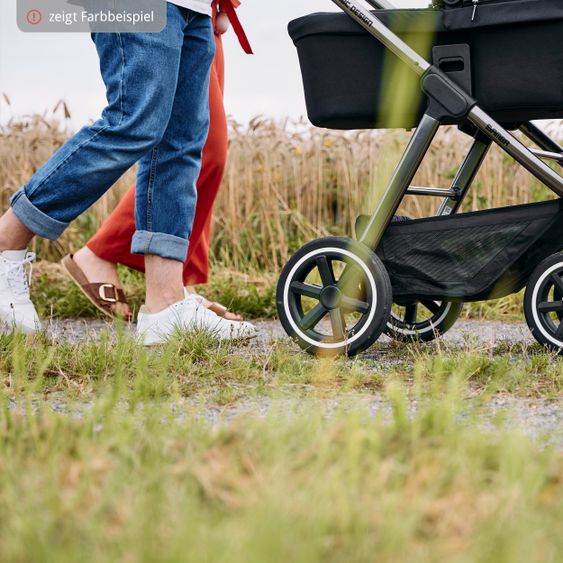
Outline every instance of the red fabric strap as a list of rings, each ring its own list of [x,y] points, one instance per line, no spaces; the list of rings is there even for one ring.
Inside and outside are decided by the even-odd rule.
[[[233,4],[233,0],[217,0],[221,11],[226,13],[244,51],[248,54],[253,54],[253,51],[248,39],[239,19]]]

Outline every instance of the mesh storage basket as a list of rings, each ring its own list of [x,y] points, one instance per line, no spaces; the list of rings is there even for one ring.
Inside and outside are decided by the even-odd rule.
[[[523,288],[535,267],[548,256],[563,249],[563,206],[560,199],[553,201],[450,216],[393,223],[387,230],[377,251],[388,271],[392,282],[394,299],[426,298],[470,301],[503,297],[518,291]]]
[[[432,47],[468,45],[469,49],[470,92],[484,109],[498,121],[510,126],[534,119],[563,118],[563,0],[480,0],[474,19],[472,2],[467,0],[448,3],[453,7],[442,10],[387,10],[374,12],[391,29],[427,60],[432,61]],[[298,50],[305,90],[308,115],[314,125],[335,129],[390,128],[411,128],[416,126],[427,102],[421,92],[418,76],[378,41],[344,13],[321,13],[304,17],[290,23],[289,31]]]

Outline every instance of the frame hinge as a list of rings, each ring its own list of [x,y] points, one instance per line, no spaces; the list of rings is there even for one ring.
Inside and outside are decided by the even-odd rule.
[[[429,97],[429,107],[427,113],[432,117],[440,121],[458,121],[463,118],[467,117],[472,108],[476,105],[476,101],[472,97],[466,93],[450,79],[439,69],[432,65],[424,74],[421,81],[422,90]]]

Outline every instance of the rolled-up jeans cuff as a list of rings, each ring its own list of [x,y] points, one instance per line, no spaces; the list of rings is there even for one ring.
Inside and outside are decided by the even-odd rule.
[[[63,233],[69,225],[69,223],[64,223],[50,217],[33,205],[26,195],[23,187],[13,195],[10,201],[11,207],[17,218],[32,232],[41,237],[51,240],[57,240]]]
[[[145,231],[137,231],[134,235],[132,241],[131,250],[132,254],[147,255],[154,255],[184,263],[187,258],[189,240],[163,233],[157,233]]]

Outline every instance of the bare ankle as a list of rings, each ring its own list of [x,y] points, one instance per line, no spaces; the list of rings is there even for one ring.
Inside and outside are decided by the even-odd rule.
[[[146,310],[151,314],[155,314],[161,312],[184,299],[184,294],[182,293],[169,292],[166,294],[151,295],[147,294],[145,306]]]
[[[183,263],[176,261],[162,258],[157,256],[147,255],[145,258],[147,287],[146,302],[146,308],[151,313],[157,313],[183,300],[185,296],[182,277],[183,267]]]
[[[35,234],[31,231],[16,217],[11,208],[0,218],[0,251],[13,250],[23,250],[27,249]]]
[[[10,244],[9,242],[3,241],[0,238],[0,252],[11,251],[20,251],[27,250],[28,246],[29,245],[18,245]]]

